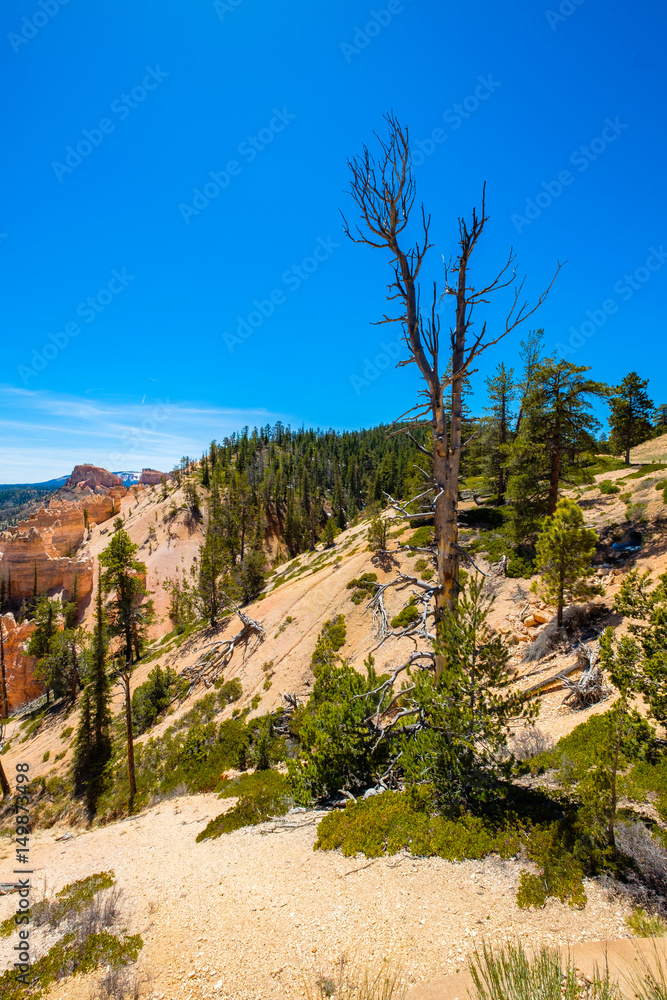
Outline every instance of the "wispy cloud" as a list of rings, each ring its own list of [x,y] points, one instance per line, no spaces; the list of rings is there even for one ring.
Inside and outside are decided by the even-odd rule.
[[[224,408],[145,396],[143,401],[121,396],[95,398],[77,397],[0,385],[0,483],[43,481],[69,473],[76,463],[90,462],[115,471],[151,467],[167,471],[185,454],[197,458],[213,438],[220,439],[245,426],[265,425],[287,417],[261,408],[242,409]]]

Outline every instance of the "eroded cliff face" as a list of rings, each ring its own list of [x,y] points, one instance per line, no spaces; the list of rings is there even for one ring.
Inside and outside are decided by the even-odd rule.
[[[77,591],[81,608],[87,603],[93,588],[94,562],[85,547],[89,530],[118,515],[121,510],[121,502],[128,492],[119,477],[93,465],[78,465],[64,487],[53,494],[49,502],[25,520],[0,533],[0,585],[4,585],[5,605],[0,611],[16,612],[22,602],[31,598],[35,592],[35,577],[37,593],[58,596],[65,602]],[[15,707],[41,693],[42,687],[34,678],[35,661],[23,654],[35,624],[29,620],[18,625],[12,612],[2,616],[6,674],[11,702]]]
[[[87,529],[105,522],[120,512],[121,501],[127,491],[118,477],[94,466],[76,466],[66,486],[57,492],[46,506],[39,509],[31,517],[0,533],[0,581],[4,581],[6,594],[11,602],[19,602],[32,596],[35,588],[35,570],[37,574],[37,591],[49,594],[62,592],[65,599],[71,595],[77,577],[79,598],[84,602],[92,590],[93,570],[91,558],[79,552],[86,538]]]
[[[0,615],[0,627],[2,631],[8,701],[11,710],[33,699],[43,692],[43,686],[34,678],[35,659],[25,654],[31,636],[35,628],[35,622],[27,621],[20,624],[16,622],[13,614]]]
[[[116,487],[124,488],[122,479],[118,476],[100,467],[88,464],[76,465],[65,485],[66,487],[87,486],[93,489],[97,487],[103,487],[107,488]]]

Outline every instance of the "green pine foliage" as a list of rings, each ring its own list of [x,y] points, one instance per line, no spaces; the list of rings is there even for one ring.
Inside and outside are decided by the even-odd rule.
[[[654,406],[646,391],[648,380],[642,380],[636,372],[631,372],[622,381],[609,400],[610,411],[611,445],[618,452],[623,454],[626,465],[629,464],[631,448],[652,436],[653,427],[651,422]]]
[[[457,615],[449,614],[444,617],[436,650],[443,659],[443,671],[437,679],[430,671],[419,670],[411,679],[411,699],[419,714],[420,726],[403,740],[401,761],[407,787],[425,784],[430,785],[441,810],[456,814],[463,810],[478,808],[501,791],[501,778],[508,778],[511,770],[511,756],[507,750],[510,723],[519,719],[532,719],[538,710],[511,689],[511,677],[507,669],[509,654],[501,636],[493,631],[488,622],[494,598],[483,595],[483,580],[475,576],[460,595]]]
[[[557,623],[560,628],[563,620],[563,609],[567,603],[586,601],[592,597],[603,593],[603,589],[599,583],[594,582],[591,562],[598,539],[595,531],[585,527],[583,512],[577,503],[570,499],[564,498],[558,502],[554,515],[546,520],[536,545],[536,562],[538,571],[541,575],[541,593],[546,602],[558,606]]]

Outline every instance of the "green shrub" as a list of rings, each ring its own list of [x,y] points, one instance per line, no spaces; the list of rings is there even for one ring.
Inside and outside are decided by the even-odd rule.
[[[90,972],[102,966],[120,966],[136,960],[144,942],[139,935],[118,937],[106,931],[78,937],[72,932],[50,948],[48,953],[31,965],[29,976],[31,981],[30,993],[26,994],[26,986],[17,980],[13,970],[0,975],[0,994],[4,1000],[23,1000],[27,995],[37,998],[54,983],[67,977]]]
[[[533,758],[530,763],[532,772],[555,769],[559,772],[557,776],[564,784],[571,785],[581,780],[590,769],[596,765],[601,751],[606,742],[610,720],[610,712],[592,716],[559,741],[554,748]],[[640,762],[657,762],[660,758],[660,752],[653,727],[634,709],[629,713],[625,723],[619,766],[621,770]]]
[[[158,665],[149,673],[147,681],[143,684],[136,688],[132,696],[132,707],[133,729],[135,736],[142,734],[152,727],[155,722],[167,709],[174,698],[180,694],[184,694],[188,684],[174,670],[168,667],[164,670]]]
[[[365,661],[366,677],[346,662],[339,663],[329,654],[329,660],[319,662],[315,670],[316,681],[308,704],[299,710],[295,723],[300,742],[301,759],[288,761],[288,766],[296,801],[304,805],[316,798],[336,794],[342,789],[369,787],[385,769],[389,748],[386,740],[377,745],[364,721],[383,701],[383,694],[370,696],[387,678],[376,674],[372,656]]]
[[[663,463],[652,463],[642,467],[638,470],[622,478],[625,480],[631,480],[640,479],[652,474],[663,470],[667,468],[667,464]]]
[[[42,762],[47,762],[49,760],[50,756],[50,751],[46,751],[43,755],[42,760],[44,761]]]
[[[658,914],[650,914],[642,908],[634,908],[630,916],[626,918],[626,923],[635,936],[644,938],[661,937],[667,936],[667,924]]]
[[[401,629],[406,628],[411,624],[420,618],[420,612],[416,604],[416,598],[412,597],[406,606],[397,615],[392,618],[390,622],[392,629]]]
[[[433,528],[429,526],[424,526],[417,528],[410,537],[407,543],[411,546],[419,548],[425,548],[430,546],[433,542]]]
[[[407,849],[415,856],[435,855],[453,861],[467,858],[480,859],[492,853],[497,853],[504,857],[511,857],[521,848],[518,833],[507,827],[494,828],[486,820],[466,814],[455,820],[431,814],[427,806],[428,795],[416,798],[408,793],[385,792],[380,795],[347,804],[344,810],[334,810],[320,821],[314,849],[331,850],[340,848],[345,856],[352,856],[359,852],[369,857],[377,857]]]
[[[274,817],[285,815],[292,802],[288,778],[276,771],[264,770],[226,782],[219,797],[238,797],[238,801],[232,810],[222,814],[209,822],[196,838],[197,843],[207,839],[216,838],[239,828],[264,822]]]
[[[534,564],[530,561],[516,554],[511,556],[507,564],[506,571],[507,578],[522,578],[527,579],[534,575],[535,571]]]
[[[374,593],[377,582],[377,574],[373,573],[366,573],[358,578],[355,578],[348,582],[346,589],[354,591],[351,596],[352,602],[357,605],[368,599]]]
[[[233,678],[222,684],[218,691],[218,702],[222,708],[241,699],[243,693],[242,684],[239,678]]]
[[[610,480],[603,480],[598,484],[600,491],[603,495],[620,494],[620,488],[617,484]]]
[[[574,907],[584,907],[587,900],[583,884],[584,871],[580,862],[563,844],[562,825],[554,822],[545,828],[534,828],[531,832],[526,845],[528,857],[540,867],[539,877],[522,869],[517,897],[517,905],[523,908],[544,906],[548,897],[556,897],[562,902]]]

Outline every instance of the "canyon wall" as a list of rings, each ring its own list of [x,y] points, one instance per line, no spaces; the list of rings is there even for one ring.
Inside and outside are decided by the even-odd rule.
[[[0,625],[3,641],[7,692],[10,710],[14,709],[32,700],[43,692],[43,685],[34,679],[35,659],[24,654],[35,627],[34,621],[17,623],[13,614],[0,615]]]

